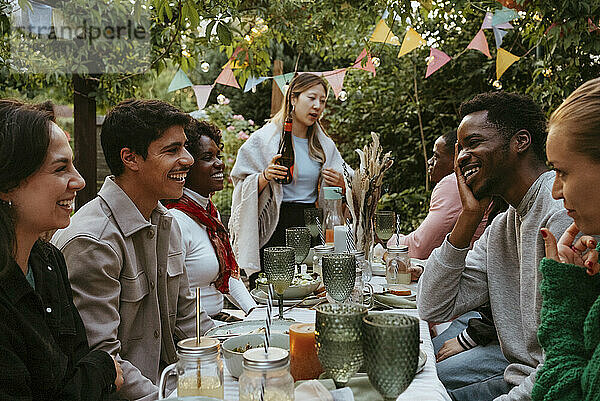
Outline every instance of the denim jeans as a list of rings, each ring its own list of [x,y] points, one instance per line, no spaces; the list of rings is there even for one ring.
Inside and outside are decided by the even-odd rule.
[[[471,349],[454,355],[436,364],[438,376],[453,400],[458,401],[469,401],[474,400],[483,401],[492,400],[501,395],[509,392],[512,386],[504,381],[503,374],[509,362],[504,358],[497,340],[485,346],[477,346]],[[478,312],[469,312],[454,320],[444,332],[432,339],[436,355],[445,341],[455,337],[466,328],[469,319],[479,317]]]

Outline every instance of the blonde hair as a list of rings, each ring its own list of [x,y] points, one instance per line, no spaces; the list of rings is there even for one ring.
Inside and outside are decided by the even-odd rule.
[[[317,85],[322,85],[326,93],[328,92],[326,83],[321,77],[314,74],[304,73],[295,76],[290,83],[283,103],[279,111],[269,120],[282,128],[284,122],[289,114],[293,119],[292,106],[292,97],[297,97],[303,92]],[[317,137],[315,127],[318,125],[325,134],[325,132],[319,121],[308,128],[307,133],[309,156],[320,163],[324,164],[326,160],[325,154],[321,145]]]
[[[569,141],[570,146],[576,152],[584,154],[596,162],[600,162],[600,77],[586,82],[575,90],[551,115],[548,125],[549,131],[560,128],[573,139]]]

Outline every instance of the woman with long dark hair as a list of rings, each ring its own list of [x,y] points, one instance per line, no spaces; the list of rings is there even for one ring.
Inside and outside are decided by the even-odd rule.
[[[104,351],[90,351],[84,327],[73,301],[63,254],[52,245],[39,239],[41,233],[68,226],[73,209],[76,192],[85,186],[85,182],[73,166],[72,152],[65,134],[51,119],[50,114],[39,109],[16,101],[0,100],[0,372],[0,399],[29,400],[53,399],[58,400],[107,400],[111,392],[122,384],[121,367]]]
[[[305,225],[303,214],[305,208],[313,207],[322,194],[321,186],[345,187],[343,176],[343,159],[331,138],[326,135],[320,123],[320,118],[324,110],[328,92],[326,82],[319,76],[308,72],[295,76],[290,83],[281,109],[266,125],[252,134],[239,150],[231,175],[234,185],[231,216],[229,224],[233,242],[233,248],[240,266],[248,271],[260,271],[260,250],[266,247],[285,245],[285,231],[288,227]],[[284,122],[289,117],[292,121],[292,137],[295,156],[293,181],[289,184],[283,185],[275,181],[286,177],[287,167],[277,164],[279,146],[282,136]]]

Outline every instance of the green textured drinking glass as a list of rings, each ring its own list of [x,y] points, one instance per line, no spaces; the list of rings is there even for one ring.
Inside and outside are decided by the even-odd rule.
[[[356,263],[354,255],[347,253],[333,253],[322,256],[322,266],[323,282],[328,295],[336,302],[343,303],[350,295],[355,285],[356,271]]]
[[[323,236],[325,232],[324,229],[324,213],[322,208],[305,208],[304,211],[304,219],[306,227],[308,228],[312,237],[315,238],[319,236],[319,230],[317,222],[317,217],[323,231]]]
[[[337,389],[344,387],[352,376],[359,370],[363,363],[362,328],[362,320],[367,314],[367,307],[351,304],[325,304],[316,307],[315,335],[318,359],[327,376],[333,379]]]
[[[374,388],[383,396],[384,400],[395,400],[411,383],[416,373],[418,363],[420,335],[419,328],[419,320],[415,317],[403,314],[382,313],[363,317],[363,349],[365,361],[365,369]]]
[[[394,211],[379,211],[375,213],[374,225],[375,227],[375,232],[380,240],[381,240],[385,243],[391,238],[395,231],[396,219]]]
[[[263,259],[264,267],[268,282],[273,285],[274,290],[278,297],[279,315],[279,319],[283,319],[283,294],[292,282],[294,276],[295,260],[294,249],[290,247],[270,247],[264,249],[264,257]]]
[[[295,253],[295,261],[297,268],[297,272],[300,272],[300,266],[307,256],[310,250],[311,241],[310,230],[306,227],[291,227],[286,229],[286,245],[293,248]]]

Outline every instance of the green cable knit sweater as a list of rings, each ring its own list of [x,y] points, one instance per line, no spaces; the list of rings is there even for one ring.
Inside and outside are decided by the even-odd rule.
[[[538,372],[532,394],[532,400],[537,401],[563,400],[576,401],[600,400],[600,274],[590,277],[582,267],[561,263],[545,258],[540,262],[540,269],[543,274],[541,285],[541,292],[543,299],[541,314],[541,322],[538,333],[539,342],[546,354],[544,365]]]

